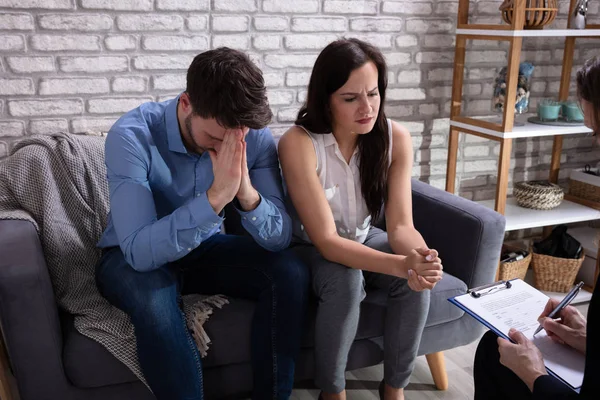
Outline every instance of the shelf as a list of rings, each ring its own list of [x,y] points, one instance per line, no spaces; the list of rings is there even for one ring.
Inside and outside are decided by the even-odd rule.
[[[579,241],[584,249],[586,257],[592,257],[595,259],[597,256],[598,249],[596,244],[594,243],[599,233],[600,233],[598,229],[590,227],[585,226],[585,227],[570,228],[568,231],[569,234]]]
[[[557,208],[550,210],[534,210],[521,207],[516,204],[516,199],[512,198],[508,198],[506,202],[505,216],[506,218],[506,231],[510,231],[563,224],[600,219],[600,211],[578,204],[565,200]],[[478,201],[478,203],[492,209],[494,208],[494,200]]]
[[[598,253],[597,240],[600,233],[599,229],[586,226],[583,227],[569,228],[567,232],[582,244],[585,252],[585,258],[577,275],[576,282],[583,281],[588,288],[592,288],[596,282],[596,274],[599,266],[597,258],[598,258]]]
[[[574,305],[589,302],[592,296],[592,292],[582,288],[579,292],[575,298],[571,303],[571,305]],[[545,291],[540,291],[549,297],[557,300],[561,300],[565,297],[566,293],[562,293]],[[526,276],[524,280],[526,282],[532,286],[534,286],[534,271],[530,268],[527,272]]]
[[[579,292],[575,298],[571,303],[571,305],[577,305],[575,304],[585,303],[590,301],[592,297],[592,292],[582,288]],[[542,291],[545,295],[556,300],[561,300],[565,298],[566,293],[560,293],[554,292]]]
[[[517,30],[495,29],[457,29],[455,34],[460,35],[485,36],[520,37],[591,37],[595,36],[600,37],[600,29],[551,29],[529,30]]]
[[[593,131],[583,125],[579,126],[556,126],[535,124],[528,122],[523,122],[524,126],[514,126],[512,132],[501,132],[471,124],[455,121],[450,121],[450,125],[460,129],[464,129],[504,139],[509,139],[531,137],[566,135],[586,133],[590,133]],[[482,121],[491,121],[488,119],[482,119]]]

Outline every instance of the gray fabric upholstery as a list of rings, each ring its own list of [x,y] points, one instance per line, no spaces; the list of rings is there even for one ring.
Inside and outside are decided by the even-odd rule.
[[[21,400],[150,400],[154,398],[140,381],[120,385],[106,386],[92,390],[83,390],[73,386],[64,372],[62,354],[64,346],[59,315],[40,243],[34,225],[30,222],[18,220],[2,220],[0,224],[0,302],[0,320],[13,372],[16,378]],[[95,371],[96,374],[102,375],[103,371]]]
[[[505,232],[505,217],[483,206],[476,203],[435,188],[427,184],[413,179],[412,183],[413,193],[413,215],[415,227],[423,236],[430,247],[437,249],[442,257],[445,271],[455,276],[461,280],[469,287],[476,287],[494,280]]]
[[[74,324],[74,319],[72,315],[61,312],[61,321],[63,329],[63,362],[65,374],[70,382],[75,386],[81,388],[93,388],[130,382],[136,382],[138,380],[131,370],[113,356],[99,343],[83,335],[76,330]],[[94,371],[105,371],[102,375],[98,374]],[[89,355],[85,357],[81,357],[82,354]]]
[[[33,225],[25,221],[0,221],[0,317],[13,369],[16,376],[22,400],[106,400],[145,400],[154,398],[142,383],[100,345],[74,331],[71,316],[59,317],[41,246]],[[430,246],[439,249],[447,276],[433,291],[429,318],[422,338],[419,355],[440,351],[473,342],[483,330],[480,324],[450,304],[447,298],[464,292],[466,288],[493,281],[504,233],[504,217],[488,209],[420,182],[413,181],[413,203],[415,224]],[[249,330],[253,307],[252,303],[233,298],[231,304],[215,312],[205,327],[213,341],[205,361],[205,391],[208,399],[246,393],[251,390],[252,373],[249,362]],[[376,364],[382,361],[381,333],[386,292],[370,291],[362,306],[359,332],[350,352],[348,370]],[[313,377],[312,324],[310,317],[302,350],[297,367],[296,379],[307,379]]]
[[[113,357],[99,344],[81,335],[74,329],[72,317],[67,316],[62,320],[65,333],[63,358],[67,377],[77,387],[90,388],[135,381],[137,380],[131,371]],[[217,312],[213,316],[207,323],[206,330],[210,337],[214,338],[207,356],[203,361],[205,369],[222,365],[250,363],[250,337],[251,321],[254,310],[254,302],[231,298],[230,304]],[[452,321],[462,317],[463,312],[449,302],[447,298],[463,293],[466,289],[463,282],[447,274],[440,284],[435,287],[431,297],[431,309],[426,326],[432,326]],[[381,290],[369,291],[362,305],[360,322],[356,340],[371,339],[382,336],[387,293]],[[303,342],[303,348],[312,349],[314,342],[314,305],[313,303]],[[107,374],[100,375],[93,373],[98,370],[107,371]],[[80,354],[87,354],[91,356],[82,358]]]

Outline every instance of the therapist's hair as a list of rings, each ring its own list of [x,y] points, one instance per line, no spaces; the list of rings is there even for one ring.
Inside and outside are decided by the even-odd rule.
[[[270,123],[272,115],[268,100],[263,76],[261,70],[242,52],[225,47],[221,47],[197,55],[193,60],[187,72],[187,78],[186,91],[190,98],[193,113],[203,118],[214,118],[222,127],[229,128],[247,127],[254,129],[261,129]]]
[[[374,63],[378,72],[378,89],[381,103],[374,127],[370,133],[358,136],[359,164],[360,179],[362,195],[374,223],[379,218],[384,204],[387,199],[388,157],[390,144],[387,120],[384,111],[387,82],[387,69],[384,57],[378,48],[358,39],[350,38],[335,41],[326,46],[319,55],[314,65],[309,83],[306,102],[299,111],[295,124],[302,126],[313,133],[322,134],[331,134],[333,124],[330,103],[331,95],[346,83],[352,71],[361,67],[370,61]]]
[[[591,103],[593,107],[593,114],[591,117],[595,134],[600,133],[600,57],[594,57],[586,62],[582,68],[577,73],[576,77],[578,97]]]

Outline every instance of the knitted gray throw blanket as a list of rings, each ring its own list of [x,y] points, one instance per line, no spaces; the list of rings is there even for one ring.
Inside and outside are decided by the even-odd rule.
[[[67,312],[75,316],[75,328],[82,334],[100,343],[146,384],[137,357],[134,330],[128,316],[113,306],[99,293],[95,281],[95,266],[102,252],[95,246],[104,230],[109,207],[109,199],[104,160],[104,138],[100,136],[61,134],[32,136],[17,143],[12,150],[10,156],[0,161],[0,219],[20,219],[33,222],[39,235],[58,305]],[[184,310],[188,324],[202,356],[205,356],[210,342],[202,326],[211,314],[214,307],[221,308],[228,301],[220,296],[187,295],[183,297]]]

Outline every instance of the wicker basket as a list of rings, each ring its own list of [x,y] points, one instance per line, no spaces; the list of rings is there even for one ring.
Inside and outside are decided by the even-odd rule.
[[[558,12],[558,0],[526,0],[524,29],[541,29],[545,26],[553,22]],[[514,12],[514,1],[505,1],[500,8],[503,20],[508,24],[512,24]]]
[[[587,174],[583,171],[572,171],[569,178],[569,194],[578,198],[595,202],[600,203],[600,176]]]
[[[549,210],[559,206],[564,198],[564,193],[558,185],[545,181],[529,181],[527,182],[519,182],[514,185],[513,194],[515,197],[519,206],[532,209]]]
[[[534,273],[534,286],[540,290],[566,293],[572,288],[578,272],[582,264],[585,256],[583,251],[579,259],[568,259],[533,253],[532,262],[532,266]]]
[[[516,278],[525,279],[526,274],[530,263],[532,258],[532,253],[529,249],[528,255],[524,258],[520,260],[511,262],[499,262],[499,280],[510,280]],[[502,249],[502,253],[512,250],[523,250],[513,246],[504,245]]]

